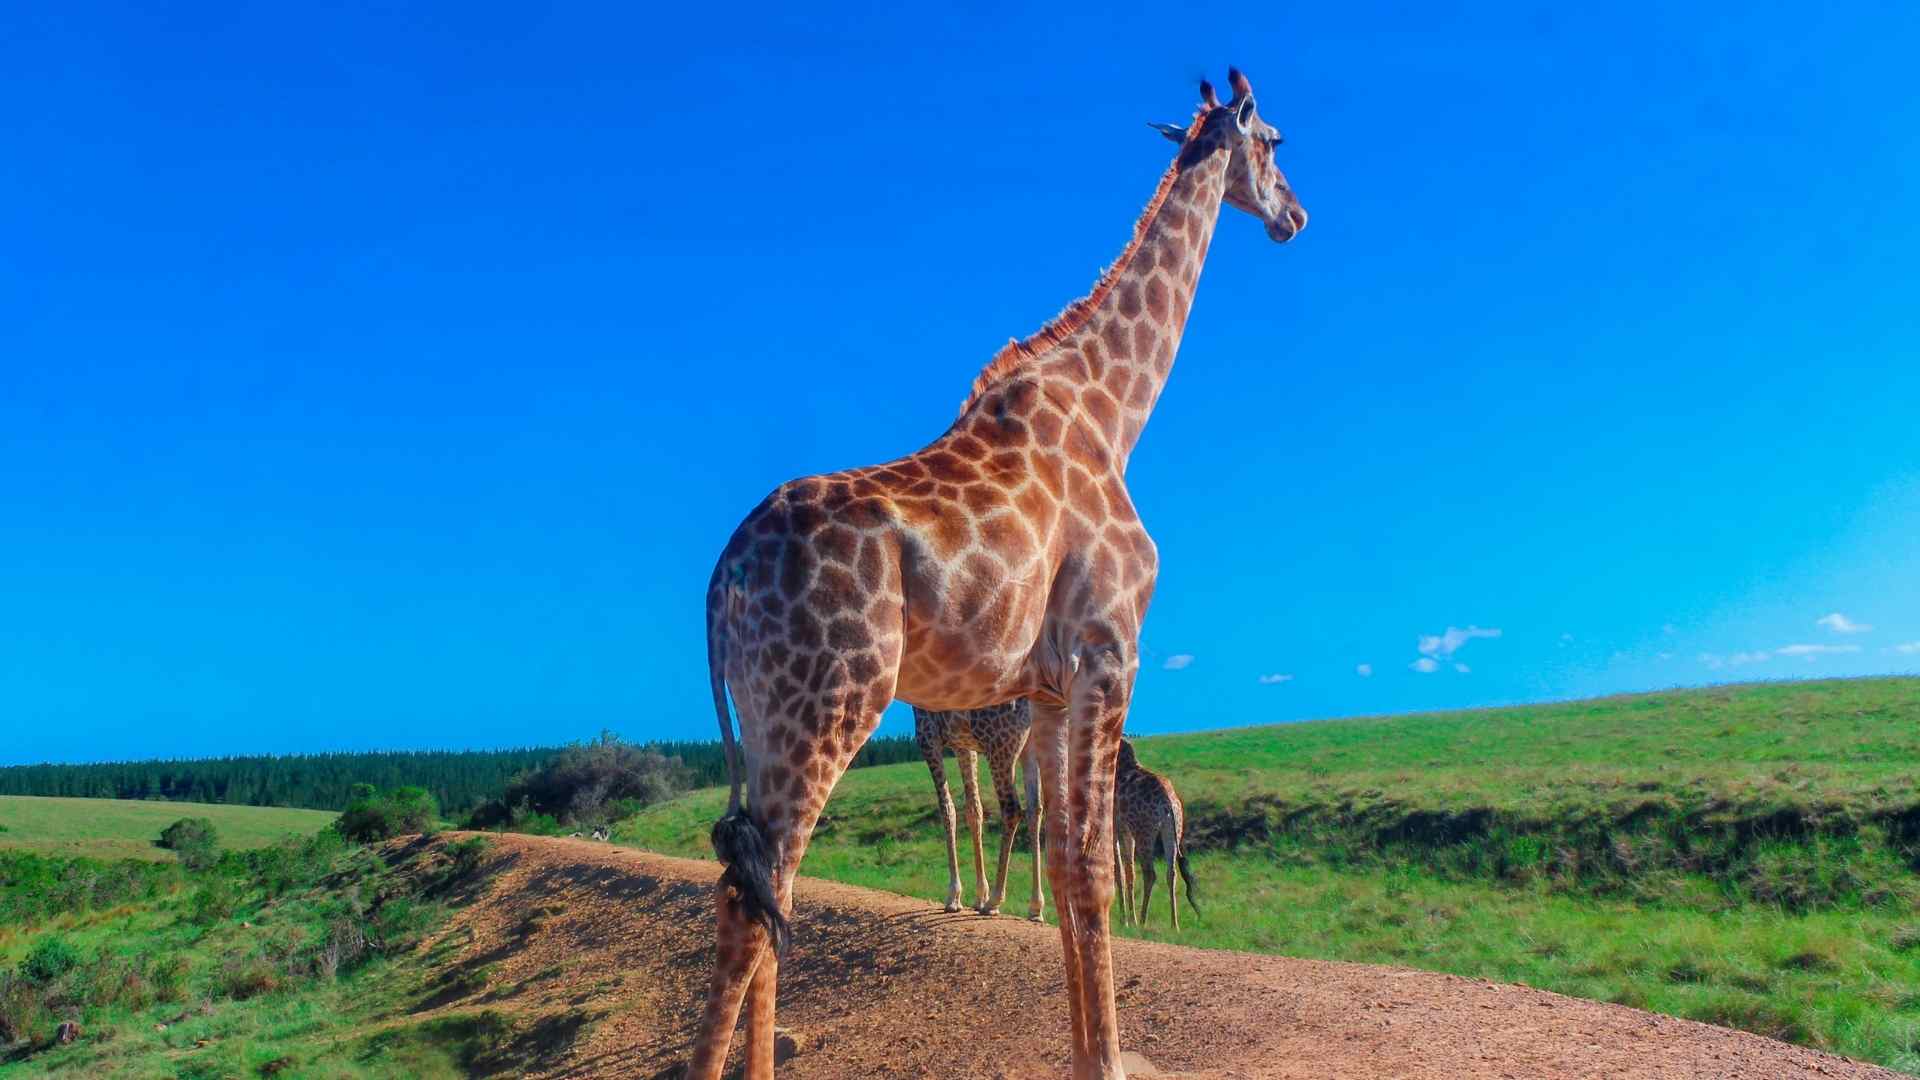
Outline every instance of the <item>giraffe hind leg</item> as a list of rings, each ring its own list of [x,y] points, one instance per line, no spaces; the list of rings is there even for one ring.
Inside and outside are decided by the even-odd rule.
[[[693,1050],[692,1060],[685,1074],[686,1080],[717,1080],[721,1076],[736,1024],[761,955],[771,952],[772,936],[765,922],[749,913],[744,895],[725,872],[715,887],[716,907],[716,960],[707,1002]]]
[[[983,914],[996,914],[1004,903],[1012,852],[1017,839],[1023,812],[1015,785],[1013,757],[1003,752],[997,752],[989,756],[989,767],[1000,811],[1002,830],[992,894],[981,910]]]
[[[1177,836],[1171,817],[1162,824],[1160,843],[1164,850],[1166,865],[1167,889],[1172,929],[1177,932],[1180,928],[1178,911],[1176,861],[1179,855]]]

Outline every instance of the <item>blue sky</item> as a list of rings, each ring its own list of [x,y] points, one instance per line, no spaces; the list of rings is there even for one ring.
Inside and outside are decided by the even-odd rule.
[[[896,457],[939,435],[981,363],[1084,291],[1121,246],[1171,150],[1144,122],[1183,119],[1200,76],[1248,70],[1312,225],[1283,248],[1241,216],[1223,219],[1173,379],[1133,459],[1130,484],[1164,561],[1131,726],[1140,732],[1540,699],[1713,681],[1920,670],[1920,214],[1920,108],[1910,80],[1920,23],[1911,5],[1370,6],[1032,11],[985,5],[964,15],[881,7],[826,16],[749,3],[721,9],[469,4],[377,14],[202,9],[170,13],[78,4],[13,15],[1,42],[0,195],[0,763],[252,751],[550,743],[612,728],[634,737],[711,737],[701,630],[702,584],[727,533],[766,490],[789,477]]]

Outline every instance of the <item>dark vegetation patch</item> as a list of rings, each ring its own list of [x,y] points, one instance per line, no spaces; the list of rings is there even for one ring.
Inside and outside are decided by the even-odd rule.
[[[1440,877],[1543,884],[1560,891],[1657,901],[1677,877],[1705,878],[1730,900],[1758,902],[1798,911],[1898,902],[1898,894],[1883,883],[1905,877],[1913,865],[1915,840],[1904,831],[1920,814],[1920,806],[1858,808],[1812,802],[1804,805],[1745,805],[1684,791],[1643,793],[1615,803],[1571,803],[1556,815],[1494,807],[1437,808],[1415,806],[1370,794],[1334,800],[1257,796],[1224,806],[1198,795],[1187,801],[1188,841],[1191,850],[1270,851],[1281,860],[1308,860],[1336,866],[1413,865]]]

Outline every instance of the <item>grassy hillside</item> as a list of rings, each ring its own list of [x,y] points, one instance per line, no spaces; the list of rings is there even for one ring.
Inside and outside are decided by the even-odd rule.
[[[434,1079],[524,1073],[548,1047],[518,1019],[481,1006],[441,1010],[443,952],[417,947],[479,888],[487,840],[358,848],[328,831],[227,858],[203,872],[170,865],[0,854],[0,1077],[216,1078],[250,1076],[343,1080],[404,1076]],[[70,1046],[54,1037],[62,1020],[80,1024],[81,1036]]]
[[[1744,1028],[1920,1072],[1920,679],[1878,679],[1715,688],[1530,707],[1288,725],[1139,740],[1142,762],[1172,778],[1186,800],[1204,918],[1187,920],[1177,940],[1166,928],[1163,891],[1150,929],[1124,932],[1200,945],[1422,967],[1541,986]],[[936,900],[945,895],[946,863],[925,766],[910,764],[852,772],[841,782],[807,857],[804,872]],[[615,840],[669,852],[701,856],[726,794],[714,788],[652,807],[616,829]],[[1007,909],[1022,912],[1029,881],[1016,861]]]
[[[311,834],[332,822],[337,815],[328,811],[172,802],[155,802],[102,799],[0,796],[0,849],[22,849],[46,855],[173,860],[173,854],[153,844],[163,828],[182,817],[204,817],[213,821],[221,848],[238,850],[264,847],[287,836]]]

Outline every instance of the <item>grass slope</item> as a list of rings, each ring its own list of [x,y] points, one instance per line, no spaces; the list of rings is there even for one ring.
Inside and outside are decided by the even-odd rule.
[[[481,1004],[452,1010],[438,1008],[448,989],[438,975],[459,943],[423,944],[481,886],[487,841],[354,847],[325,832],[224,860],[203,873],[146,864],[0,855],[0,909],[12,913],[0,926],[0,1079],[59,1076],[208,1079],[273,1075],[285,1080],[364,1080],[401,1076],[432,1080],[524,1073],[555,1047],[519,1018]],[[58,1046],[52,1036],[63,1019],[79,1023],[81,1039]]]
[[[1163,882],[1151,929],[1121,932],[1197,945],[1419,967],[1533,985],[1743,1028],[1920,1072],[1920,679],[1875,679],[1725,687],[1503,709],[1273,726],[1139,740],[1142,762],[1173,779],[1186,801],[1205,918],[1186,920],[1177,939],[1166,930]],[[924,765],[864,769],[842,779],[806,857],[804,872],[937,901],[946,892],[946,862]],[[703,855],[726,792],[712,788],[652,807],[617,828],[613,839],[674,854]],[[1029,881],[1016,859],[1007,910],[1022,911]]]
[[[228,805],[98,799],[0,796],[0,848],[24,849],[46,855],[109,859],[130,858],[171,861],[174,854],[153,845],[164,827],[183,817],[204,817],[213,821],[221,848],[238,850],[264,847],[288,836],[311,834],[332,822],[337,815],[329,811]]]

